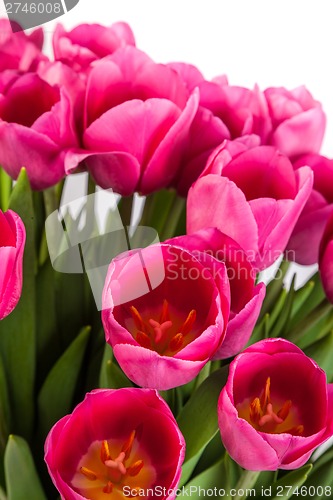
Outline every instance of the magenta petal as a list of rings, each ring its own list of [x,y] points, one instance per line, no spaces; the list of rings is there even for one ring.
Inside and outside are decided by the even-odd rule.
[[[222,390],[218,403],[218,419],[221,436],[223,443],[231,457],[234,460],[243,467],[249,470],[276,470],[279,466],[279,461],[276,452],[248,422],[238,417],[238,414],[230,398],[227,387]]]
[[[266,289],[265,284],[261,283],[255,287],[253,297],[239,313],[234,316],[229,320],[224,340],[221,346],[215,354],[214,359],[225,359],[235,355],[243,349],[250,338],[254,327],[259,315],[264,298],[265,298]]]
[[[115,356],[120,365],[128,377],[142,387],[154,388],[158,390],[167,390],[187,383],[194,378],[204,366],[208,360],[192,361],[161,356],[155,352],[141,347],[125,344],[118,344],[113,347]]]
[[[326,123],[326,119],[325,115],[320,107],[316,107],[294,116],[281,123],[274,132],[272,136],[271,143],[279,149],[283,153],[290,157],[294,157],[301,154],[314,153],[318,152],[322,143],[324,135]]]
[[[140,191],[146,195],[153,191],[161,189],[170,183],[176,175],[179,165],[187,143],[189,131],[198,108],[199,98],[198,92],[194,91],[188,100],[185,108],[182,112],[179,117],[167,132],[161,142],[157,146],[155,151],[143,173],[143,176],[140,185]]]
[[[226,178],[211,174],[199,179],[191,188],[188,195],[187,208],[187,232],[190,234],[209,227],[215,227],[235,240],[244,250],[250,253],[252,260],[258,246],[258,231],[255,219],[248,203],[242,191],[231,181]],[[205,207],[204,211],[201,207]]]
[[[12,178],[16,179],[22,167],[26,168],[32,188],[35,189],[44,189],[56,184],[64,175],[64,160],[65,152],[60,150],[57,145],[46,136],[38,133],[32,129],[16,124],[0,122],[0,140],[2,147],[0,153],[0,163],[6,171]],[[30,152],[27,158],[27,151]]]

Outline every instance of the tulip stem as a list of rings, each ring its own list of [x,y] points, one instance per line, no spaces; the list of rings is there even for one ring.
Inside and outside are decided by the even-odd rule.
[[[289,268],[290,262],[283,259],[274,277],[267,287],[266,296],[260,314],[259,321],[264,317],[266,313],[271,311],[273,306],[278,298],[281,292],[283,285],[284,279]]]
[[[252,489],[256,482],[259,476],[260,472],[261,471],[254,471],[244,470],[235,488],[236,492],[238,491],[238,495],[233,498],[236,500],[242,500],[246,498],[247,494],[246,490],[248,490]]]
[[[186,206],[186,199],[178,196],[176,196],[173,201],[170,208],[167,219],[164,225],[160,235],[160,240],[163,241],[172,237],[175,236],[175,232],[177,228],[179,220]]]

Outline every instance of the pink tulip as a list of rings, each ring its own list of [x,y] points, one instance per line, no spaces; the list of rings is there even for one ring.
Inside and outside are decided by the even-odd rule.
[[[116,390],[95,390],[87,394],[83,402],[78,405],[71,414],[64,417],[55,424],[48,435],[45,445],[45,459],[51,477],[63,500],[72,500],[110,498],[156,497],[144,493],[150,488],[162,493],[157,495],[164,500],[172,500],[177,496],[168,490],[176,490],[180,477],[185,451],[185,441],[169,408],[156,391],[143,389],[125,388]]]
[[[224,340],[214,356],[214,359],[225,359],[239,353],[247,344],[259,315],[262,303],[264,299],[266,289],[263,283],[255,285],[256,273],[248,259],[245,252],[234,240],[216,229],[212,228],[199,231],[191,235],[178,237],[168,240],[168,243],[179,246],[189,251],[194,255],[199,252],[205,252],[219,260],[224,262],[226,266],[230,285],[230,290],[231,298],[229,319]]]
[[[297,222],[287,246],[287,256],[289,260],[293,260],[302,265],[310,265],[318,262],[318,255],[320,242],[324,232],[325,226],[331,213],[333,212],[333,188],[332,184],[333,174],[333,160],[317,154],[311,154],[300,157],[294,164],[295,169],[305,166],[309,166],[312,169],[314,176],[313,190]]]
[[[329,301],[333,303],[333,213],[331,213],[327,223],[325,229],[321,242],[319,250],[319,269],[322,282],[324,290]]]
[[[235,240],[246,252],[250,260],[258,270],[265,269],[275,261],[285,249],[290,236],[300,214],[311,192],[313,174],[307,166],[295,172],[288,158],[271,146],[255,146],[256,140],[254,136],[235,141],[227,141],[212,154],[201,177],[193,185],[189,192],[187,204],[187,233],[191,234],[201,229],[215,227]]]
[[[0,19],[0,72],[5,70],[12,69],[18,70],[22,72],[35,71],[40,61],[48,59],[43,55],[41,51],[43,43],[43,32],[42,28],[38,28],[28,36],[22,31],[19,31],[14,34],[8,19]]]
[[[145,195],[169,185],[174,179],[187,146],[189,131],[198,107],[198,95],[196,91],[190,95],[182,80],[176,72],[167,66],[156,64],[146,55],[132,46],[117,50],[114,54],[95,63],[88,77],[86,96],[83,141],[83,150],[71,151],[66,160],[66,169],[68,173],[84,161],[97,183],[104,188],[111,188],[123,195],[129,195],[138,190]]]
[[[22,167],[26,168],[31,185],[33,189],[44,189],[55,184],[65,175],[64,166],[64,160],[67,150],[77,145],[77,141],[74,126],[73,107],[71,101],[64,88],[50,85],[34,73],[28,73],[21,76],[17,72],[7,71],[0,74],[0,164],[12,178],[16,179]]]
[[[294,157],[305,154],[312,153],[318,153],[320,149],[324,135],[326,123],[326,118],[320,103],[316,101],[305,87],[302,86],[290,91],[282,87],[265,89],[264,93],[268,106],[273,128],[272,132],[269,139],[269,143],[275,146],[283,153],[290,157]]]
[[[67,33],[61,24],[57,24],[53,37],[53,47],[55,58],[70,66],[76,71],[86,70],[95,61],[113,53],[119,48],[128,45],[135,45],[135,41],[133,33],[128,24],[123,22],[113,23],[109,28],[98,24],[81,24]]]
[[[222,441],[227,451],[234,460],[245,469],[256,470],[296,469],[302,466],[309,458],[313,450],[333,435],[333,384],[327,384],[326,375],[315,362],[306,356],[298,347],[283,339],[267,339],[253,345],[237,356],[230,366],[229,375],[227,382],[221,393],[218,404],[218,418]]]
[[[18,215],[14,212],[10,210],[4,213],[0,210],[0,302],[0,320],[10,314],[16,306],[20,298],[22,289],[22,273],[23,255],[26,236],[24,224]]]
[[[111,344],[116,358],[126,375],[139,386],[166,390],[186,383],[193,379],[207,362],[213,357],[223,340],[229,314],[230,290],[225,265],[207,254],[199,253],[195,255],[179,247],[166,244],[149,246],[142,250],[131,251],[121,255],[112,261],[108,271],[103,294],[103,307],[102,318],[107,342]]]

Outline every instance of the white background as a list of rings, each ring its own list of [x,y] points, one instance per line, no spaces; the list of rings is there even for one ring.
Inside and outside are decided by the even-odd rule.
[[[185,61],[194,64],[209,78],[221,74],[227,74],[231,84],[251,87],[257,82],[262,89],[269,86],[284,86],[291,89],[304,83],[315,97],[322,102],[328,118],[328,124],[322,153],[333,157],[333,30],[332,26],[333,4],[330,0],[217,0],[81,0],[71,12],[45,25],[49,46],[55,24],[61,21],[68,30],[81,22],[96,22],[107,25],[120,20],[128,22],[134,31],[138,47],[147,52],[156,62]]]

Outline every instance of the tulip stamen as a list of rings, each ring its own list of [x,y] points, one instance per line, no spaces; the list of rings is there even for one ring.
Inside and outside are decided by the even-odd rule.
[[[110,460],[111,458],[108,442],[109,441],[104,440],[102,443],[100,455],[102,463],[105,463],[106,460]]]
[[[196,310],[194,309],[192,310],[191,310],[181,328],[180,327],[180,332],[185,336],[192,330],[194,322],[195,322],[196,318]]]
[[[266,381],[264,389],[260,400],[261,406],[262,407],[264,412],[266,411],[267,406],[270,402],[271,401],[270,396],[270,390],[271,380],[269,376]]]
[[[262,412],[260,400],[258,397],[251,402],[250,407],[250,418],[253,424],[258,424],[259,421],[262,415]]]
[[[143,468],[144,464],[143,460],[138,460],[127,469],[127,473],[131,476],[134,477],[138,475],[142,468]]]
[[[128,439],[125,442],[123,446],[121,451],[125,453],[125,459],[126,461],[129,457],[131,453],[133,444],[135,438],[136,432],[137,431],[133,430],[130,435]]]
[[[299,425],[294,427],[284,432],[290,433],[289,434],[301,436],[304,432],[304,427],[303,425]]]
[[[98,478],[98,476],[91,470],[85,467],[81,467],[80,470],[80,471],[88,480],[93,481],[97,480]]]
[[[184,342],[184,337],[182,333],[178,333],[172,338],[169,345],[169,349],[173,352],[178,351],[182,346]]]
[[[166,321],[170,320],[169,308],[169,304],[167,300],[165,299],[164,299],[161,313],[159,321],[159,323],[163,323]]]
[[[278,412],[277,414],[284,422],[288,416],[292,405],[292,401],[290,400],[286,400],[282,407]]]
[[[130,309],[135,325],[138,330],[146,331],[146,325],[141,315],[137,309],[133,306],[131,306]]]
[[[141,331],[138,331],[136,335],[136,339],[139,344],[143,347],[150,349],[152,348],[152,344],[151,340],[147,334]]]
[[[106,485],[103,487],[102,491],[107,494],[111,494],[113,490],[113,483],[110,481],[108,481]]]

